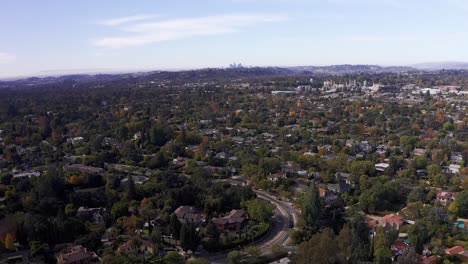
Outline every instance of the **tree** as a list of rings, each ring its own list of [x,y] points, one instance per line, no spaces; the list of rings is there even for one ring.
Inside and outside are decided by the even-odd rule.
[[[184,257],[177,252],[175,251],[171,251],[163,257],[163,262],[166,264],[184,264],[185,262],[185,261]]]
[[[245,251],[250,255],[253,257],[257,258],[262,255],[260,248],[259,248],[255,246],[249,246],[245,248]]]
[[[248,213],[251,218],[259,222],[260,222],[264,223],[269,221],[273,215],[273,211],[274,207],[271,203],[263,201],[261,201],[253,199],[254,200],[243,201],[242,206],[247,208]]]
[[[456,209],[456,211],[459,217],[463,217],[464,218],[468,217],[468,190],[464,190],[458,194],[456,200],[453,202],[451,203],[455,203]]]
[[[414,246],[415,247],[415,251],[419,254],[421,254],[424,248],[424,244],[429,237],[429,231],[425,222],[425,220],[420,219],[422,220],[417,220],[414,225],[409,226],[408,231],[408,237],[410,241]]]
[[[403,254],[398,257],[396,264],[409,264],[418,263],[419,259],[419,255],[418,255],[413,247],[411,247],[403,252]]]
[[[324,264],[335,264],[338,259],[337,256],[338,249],[334,235],[333,229],[326,228],[320,232],[315,234],[307,241],[303,242],[300,244],[296,253],[292,258],[293,262],[299,264],[319,263]]]
[[[426,194],[423,188],[419,187],[416,188],[411,190],[409,194],[408,195],[407,199],[409,203],[421,201],[424,201],[426,197]]]
[[[230,252],[229,253],[227,256],[228,262],[231,264],[236,264],[240,263],[242,256],[240,252],[236,250],[234,250]]]
[[[124,216],[128,215],[128,203],[124,201],[119,201],[112,206],[111,212],[111,216],[112,216],[114,220],[116,220],[121,217]]]
[[[376,234],[374,238],[374,258],[377,263],[391,263],[391,259],[392,253],[390,249],[391,244],[397,239],[398,235],[398,231],[392,230],[388,230],[388,231],[383,227],[379,226],[377,229]]]
[[[13,235],[11,233],[7,233],[5,237],[5,248],[9,250],[15,250],[14,239]]]
[[[318,188],[314,185],[309,188],[306,193],[303,201],[302,202],[302,216],[304,231],[310,235],[315,232],[320,228],[321,207],[321,203]]]
[[[341,262],[345,262],[349,260],[351,256],[353,244],[352,246],[352,230],[348,224],[346,224],[340,231],[336,239],[338,248],[340,253],[340,256],[344,261]]]
[[[43,254],[44,253],[44,249],[42,245],[42,242],[38,241],[31,241],[30,243],[30,247],[31,255],[34,257],[36,257]]]
[[[136,196],[135,182],[134,181],[132,175],[128,175],[127,188],[127,198],[130,200],[134,199]]]
[[[177,217],[177,215],[173,214],[172,213],[170,217],[169,230],[170,232],[173,237],[177,240],[180,238],[180,233],[182,225],[181,224]]]
[[[211,221],[209,221],[209,222],[205,228],[205,236],[206,240],[204,244],[204,247],[206,247],[206,249],[216,249],[219,245],[219,241],[220,233],[218,229],[215,224]]]
[[[210,264],[210,261],[204,258],[198,258],[196,259],[191,259],[186,262],[186,264]]]
[[[200,240],[195,225],[191,223],[186,223],[182,225],[180,233],[180,237],[181,245],[184,250],[192,250],[194,253],[198,247]]]

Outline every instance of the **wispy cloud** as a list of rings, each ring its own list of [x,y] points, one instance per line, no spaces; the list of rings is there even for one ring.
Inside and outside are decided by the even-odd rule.
[[[16,57],[12,54],[7,53],[3,52],[0,52],[0,64],[4,64],[12,62],[15,58]]]
[[[222,34],[236,32],[244,28],[252,26],[256,24],[283,21],[289,18],[285,15],[271,14],[230,14],[226,15],[220,15],[192,18],[184,18],[156,21],[149,21],[134,23],[121,27],[122,31],[126,32],[126,35],[117,37],[105,37],[94,41],[94,45],[101,47],[114,48],[119,48],[144,45],[147,44],[184,38],[196,36],[202,36]]]
[[[409,41],[414,40],[417,38],[415,36],[409,35],[351,35],[353,36],[344,37],[347,39],[353,41],[364,41],[362,42],[371,41]]]
[[[381,6],[386,6],[394,8],[401,9],[405,8],[405,3],[400,0],[378,0],[380,1],[372,0],[324,0],[327,2],[332,4],[341,5],[363,5],[370,6],[368,5]]]
[[[127,23],[133,22],[146,20],[151,19],[157,17],[157,15],[135,15],[133,16],[129,16],[117,18],[110,19],[98,21],[98,24],[110,26],[116,26],[121,25]]]

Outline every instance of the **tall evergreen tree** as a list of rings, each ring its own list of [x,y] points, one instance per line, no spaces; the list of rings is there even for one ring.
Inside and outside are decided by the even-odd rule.
[[[309,237],[314,233],[319,230],[320,226],[320,222],[321,212],[322,211],[320,198],[318,188],[314,185],[308,189],[305,195],[302,205],[302,213],[303,227],[305,231]]]

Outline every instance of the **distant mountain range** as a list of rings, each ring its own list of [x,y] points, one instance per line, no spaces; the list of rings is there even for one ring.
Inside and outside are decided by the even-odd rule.
[[[410,72],[448,70],[468,70],[468,63],[462,62],[433,62],[431,63],[424,63],[407,66],[390,66],[368,65],[352,65],[348,64],[342,65],[320,66],[269,67],[251,67],[229,68],[210,68],[194,70],[166,71],[151,71],[128,73],[119,73],[113,72],[96,74],[90,73],[64,75],[62,76],[33,77],[13,80],[0,80],[0,87],[5,87],[13,85],[23,85],[21,84],[33,85],[66,82],[82,82],[105,81],[133,78],[146,78],[156,80],[172,80],[189,81],[228,78],[245,78],[275,76],[299,76],[322,75],[335,75],[365,73],[389,73]]]
[[[426,63],[422,63],[411,65],[410,66],[419,70],[441,70],[445,69],[446,70],[468,70],[468,62],[430,62]]]
[[[346,64],[344,65],[318,66],[304,66],[290,67],[290,69],[294,71],[305,72],[309,72],[315,74],[342,74],[365,73],[372,73],[395,72],[405,72],[417,70],[415,68],[404,66],[390,66],[368,65],[354,65]]]

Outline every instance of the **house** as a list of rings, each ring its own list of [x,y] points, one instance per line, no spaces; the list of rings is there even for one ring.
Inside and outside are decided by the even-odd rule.
[[[352,187],[348,184],[344,182],[341,181],[336,184],[328,184],[327,186],[329,190],[335,193],[341,194],[346,192],[350,192],[351,188]]]
[[[188,159],[187,158],[178,156],[178,157],[173,159],[171,164],[176,167],[181,167],[185,166]]]
[[[143,132],[140,131],[136,132],[133,136],[133,140],[138,140],[142,138],[142,133]]]
[[[195,207],[191,206],[179,206],[174,212],[174,213],[177,217],[179,221],[180,222],[184,224],[185,223],[189,223],[198,224],[205,221],[204,216],[204,215],[199,212]]]
[[[232,140],[234,143],[241,144],[243,143],[245,139],[242,137],[236,136],[231,138],[233,139]]]
[[[333,192],[329,190],[325,187],[323,186],[319,186],[319,194],[320,198],[324,199],[326,203],[329,203],[336,199],[338,196]]]
[[[38,177],[42,174],[39,172],[33,171],[35,172],[24,172],[13,175],[13,178],[30,178],[34,176],[34,177]]]
[[[131,176],[134,183],[138,185],[141,185],[147,182],[149,179],[148,177],[139,175],[133,175],[135,176]],[[121,185],[126,185],[128,182],[129,178],[127,177],[125,177],[125,178],[121,180]]]
[[[97,208],[93,208],[79,207],[79,208],[76,215],[80,220],[85,221],[89,220],[97,224],[104,223],[104,217],[106,212],[106,208],[101,207]]]
[[[421,179],[429,179],[429,175],[427,170],[422,169],[418,169],[416,172],[417,177]]]
[[[378,145],[376,149],[376,153],[383,156],[386,154],[389,149],[389,146],[387,145]]]
[[[389,166],[389,164],[387,163],[379,163],[375,164],[375,167],[376,171],[384,172]]]
[[[244,224],[248,221],[248,215],[246,211],[242,210],[232,210],[229,214],[223,217],[213,218],[212,221],[217,227],[221,232],[226,232],[230,231],[239,232]]]
[[[454,164],[450,164],[448,167],[448,171],[453,174],[455,174],[459,173],[461,166],[462,165]]]
[[[463,156],[461,152],[451,152],[450,159],[452,161],[456,163],[457,164],[461,164],[462,160],[463,160]]]
[[[155,253],[155,244],[147,240],[139,238],[134,238],[127,241],[119,246],[116,251],[119,253],[122,252],[138,252],[136,253],[151,255]]]
[[[347,184],[352,184],[352,178],[353,178],[351,174],[350,173],[338,172],[336,174],[335,172],[335,177],[337,181],[343,181]]]
[[[461,246],[453,246],[455,247],[448,248],[444,250],[447,255],[463,255],[465,253],[465,249]]]
[[[396,214],[389,214],[382,217],[380,224],[380,225],[384,227],[388,227],[393,228],[398,230],[403,224],[403,217],[400,216]]]
[[[101,175],[106,171],[102,168],[100,168],[89,166],[88,166],[81,164],[71,164],[73,165],[68,165],[64,166],[64,170],[73,170],[80,171],[81,173],[94,174]]]
[[[439,201],[443,206],[447,206],[448,205],[453,201],[456,199],[457,193],[453,192],[445,191],[441,191],[443,192],[438,192],[436,197],[437,201]]]
[[[229,155],[227,153],[223,152],[220,152],[216,154],[215,157],[216,159],[220,159],[224,160],[229,158]]]
[[[74,145],[80,143],[84,141],[84,138],[82,137],[72,137],[74,138],[69,138],[68,137],[67,142],[72,144]]]
[[[57,256],[57,264],[85,264],[92,263],[96,262],[98,258],[96,254],[93,252],[88,251],[85,247],[81,246],[75,246],[71,248],[69,253],[61,254]]]
[[[426,155],[426,149],[419,148],[415,148],[413,152],[413,155],[416,156],[422,156]]]
[[[286,176],[286,172],[276,172],[278,173],[270,174],[267,179],[272,182],[277,182],[282,179],[286,179],[287,178]]]
[[[402,241],[397,241],[391,245],[391,248],[393,256],[399,256],[403,254],[404,252],[410,248],[411,248],[411,246],[407,244]]]

